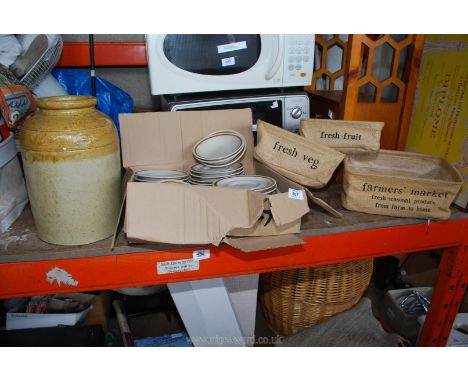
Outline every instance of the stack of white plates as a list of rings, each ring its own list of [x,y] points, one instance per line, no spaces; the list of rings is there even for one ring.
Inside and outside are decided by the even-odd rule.
[[[179,181],[184,182],[188,181],[189,177],[187,173],[181,171],[175,170],[153,169],[147,169],[145,170],[141,170],[136,173],[134,177],[136,181],[143,182],[158,182],[162,181],[167,180]]]
[[[254,175],[251,176],[244,175],[240,176],[234,176],[229,178],[223,179],[217,181],[212,185],[219,187],[238,188],[251,190],[254,191],[269,195],[277,192],[277,186],[276,181],[272,178],[264,176]]]
[[[223,167],[209,167],[203,164],[197,164],[193,166],[190,170],[190,177],[188,182],[192,184],[201,185],[212,185],[216,181],[233,176],[239,175],[243,174],[243,165],[239,162]]]
[[[196,143],[193,148],[193,157],[199,162],[209,167],[218,168],[227,166],[241,160],[245,153],[246,149],[246,141],[242,134],[238,132],[230,130],[222,130],[211,134]]]

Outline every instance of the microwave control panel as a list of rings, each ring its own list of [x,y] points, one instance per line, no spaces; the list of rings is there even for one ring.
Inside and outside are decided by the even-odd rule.
[[[285,35],[283,74],[283,86],[310,85],[312,79],[314,59],[315,39],[315,35],[307,35],[289,34]]]
[[[300,120],[306,118],[310,118],[309,98],[305,92],[298,92],[287,94],[254,95],[242,97],[230,97],[224,98],[220,97],[195,99],[180,99],[176,100],[171,98],[163,97],[163,108],[171,112],[185,110],[209,110],[250,108],[252,110],[253,126],[253,131],[256,131],[256,123],[257,119],[261,119],[265,121],[288,130],[295,132],[299,131]]]
[[[305,94],[303,95],[289,96],[284,98],[285,104],[283,110],[283,128],[293,131],[298,131],[301,119],[307,119],[310,117],[309,104],[309,97]]]

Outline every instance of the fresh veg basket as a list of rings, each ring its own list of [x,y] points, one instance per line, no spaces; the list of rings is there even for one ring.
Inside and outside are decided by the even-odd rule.
[[[345,155],[329,147],[308,140],[301,136],[260,120],[257,120],[257,144],[255,147],[254,155],[255,159],[271,168],[287,178],[302,185],[313,188],[320,188],[325,186],[328,182],[336,169],[345,157]]]
[[[373,263],[372,259],[363,260],[322,266],[268,273],[261,275],[261,289],[260,298],[267,323],[274,333],[285,336],[290,335],[316,324],[329,317],[353,307],[361,298],[363,294],[367,289],[372,275]]]

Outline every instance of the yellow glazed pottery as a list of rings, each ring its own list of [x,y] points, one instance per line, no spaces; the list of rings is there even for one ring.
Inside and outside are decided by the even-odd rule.
[[[38,111],[24,123],[20,138],[22,155],[28,192],[35,224],[40,238],[48,243],[67,245],[75,245],[91,243],[111,236],[117,222],[121,200],[120,187],[120,156],[117,132],[111,119],[95,109],[96,98],[87,96],[58,96],[37,99]]]

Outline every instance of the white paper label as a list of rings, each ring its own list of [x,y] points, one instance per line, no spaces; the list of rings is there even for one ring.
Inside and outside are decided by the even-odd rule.
[[[204,249],[206,250],[197,250],[193,251],[193,260],[200,260],[209,259],[210,257],[210,250],[208,249]]]
[[[227,57],[229,58],[224,58],[221,60],[222,64],[223,67],[228,66],[236,65],[235,64],[235,58],[233,57]]]
[[[302,190],[298,190],[290,188],[289,189],[288,194],[289,198],[293,199],[302,200],[304,199],[303,191]]]
[[[66,271],[60,268],[56,267],[54,267],[46,273],[46,279],[51,285],[55,282],[57,283],[58,287],[61,287],[61,284],[69,286],[76,286],[80,283],[77,280],[73,279],[72,275]]]
[[[228,44],[220,45],[217,46],[218,52],[218,54],[238,50],[245,49],[247,48],[246,41],[241,41],[239,42],[232,43]]]
[[[164,274],[182,272],[192,271],[199,270],[199,262],[192,259],[186,259],[182,260],[171,261],[161,262],[157,262],[157,274]]]

